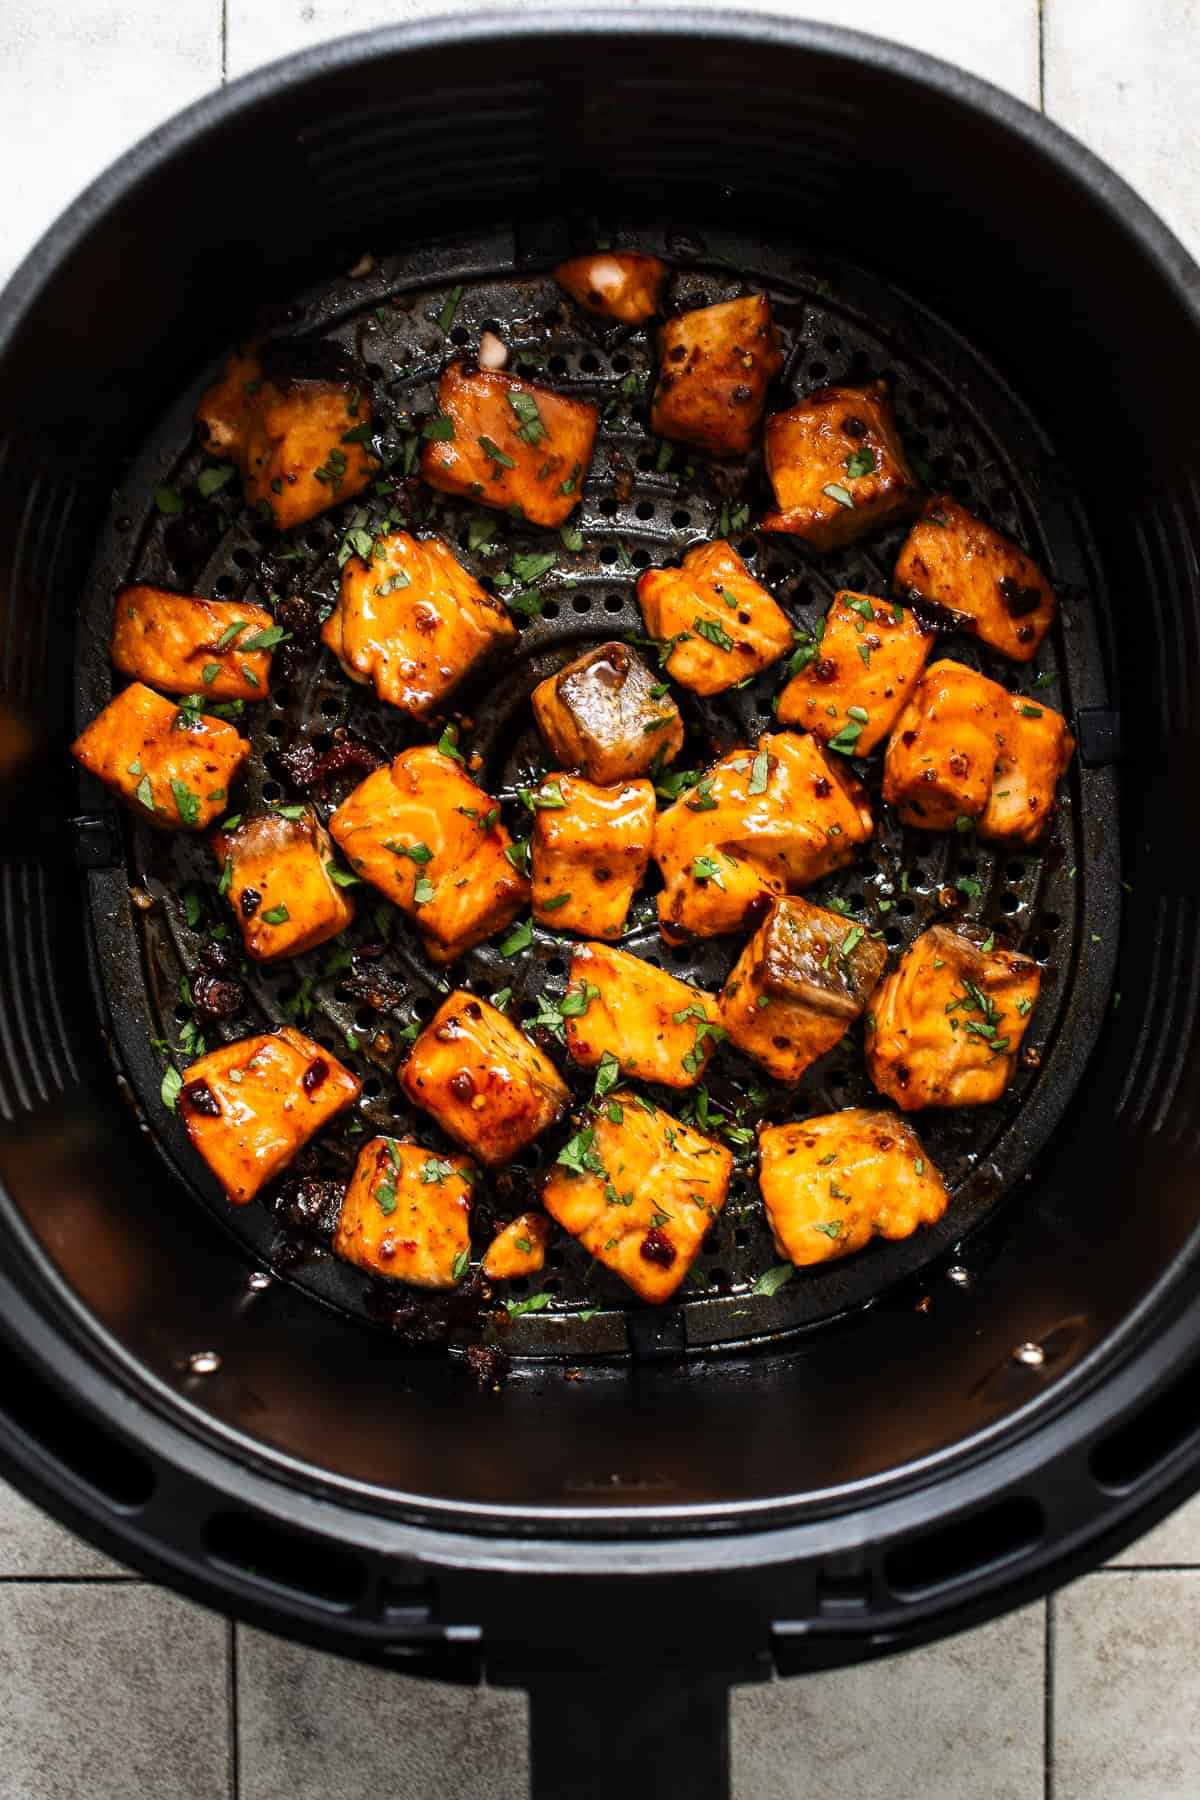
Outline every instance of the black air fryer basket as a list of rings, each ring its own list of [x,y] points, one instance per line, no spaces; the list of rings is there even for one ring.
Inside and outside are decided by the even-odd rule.
[[[588,1793],[617,1778],[719,1791],[724,1683],[842,1663],[934,1637],[1021,1602],[1110,1552],[1193,1488],[1198,1457],[1195,1221],[1200,1188],[1196,781],[1200,644],[1200,276],[1176,242],[1106,168],[1018,102],[928,59],[845,31],[734,16],[577,12],[435,23],[352,38],[263,70],[181,116],[101,178],[37,247],[0,299],[0,772],[7,815],[0,872],[0,1172],[7,1250],[0,1282],[0,1440],[8,1473],[42,1504],[129,1562],[228,1611],[313,1642],[420,1673],[531,1686],[536,1791]],[[886,537],[833,560],[761,536],[709,470],[663,469],[630,395],[649,363],[645,334],[589,331],[554,290],[555,262],[602,236],[660,253],[689,304],[769,290],[788,345],[784,392],[881,372],[931,477],[1033,548],[1063,596],[1062,619],[1037,669],[1076,730],[1080,751],[1045,855],[1013,858],[890,830],[832,887],[899,948],[958,894],[964,916],[1001,929],[1044,964],[1035,1058],[988,1117],[921,1121],[956,1198],[941,1225],[754,1296],[753,1277],[773,1259],[758,1203],[743,1182],[678,1303],[650,1310],[591,1279],[569,1244],[555,1253],[551,1306],[513,1323],[504,1385],[479,1385],[459,1348],[414,1346],[411,1309],[370,1307],[344,1267],[304,1251],[311,1217],[227,1208],[207,1187],[156,1090],[199,939],[162,894],[204,873],[79,783],[64,746],[111,693],[104,641],[113,587],[135,577],[241,597],[276,572],[270,536],[218,502],[196,524],[164,518],[155,490],[195,479],[190,416],[202,384],[252,322],[345,344],[389,405],[427,405],[445,349],[498,326],[530,372],[605,403],[602,454],[622,457],[632,481],[588,484],[579,518],[585,549],[473,705],[486,786],[508,798],[533,766],[525,703],[533,682],[588,643],[638,633],[635,576],[721,526],[797,621],[817,618],[837,585],[883,593],[896,543]],[[276,749],[357,721],[327,658],[273,693],[249,794],[277,796]],[[309,1030],[362,1054],[367,1129],[404,1123],[387,1055],[363,1049],[355,994],[313,975]],[[345,508],[307,530],[287,580],[320,597],[334,585]],[[646,911],[631,947],[709,986],[729,963],[718,945],[666,952]],[[867,1096],[857,1052],[824,1064],[805,1102],[820,1111]],[[252,1030],[293,1015],[301,970],[254,978]],[[412,946],[396,945],[388,973],[418,1017],[438,990]],[[563,987],[565,948],[542,933],[515,1005]],[[735,695],[733,725],[748,737],[770,726],[768,682]],[[480,950],[461,974],[481,994],[512,979],[496,950]],[[460,287],[454,332],[430,329],[432,300]],[[439,524],[466,549],[465,520],[447,503]]]

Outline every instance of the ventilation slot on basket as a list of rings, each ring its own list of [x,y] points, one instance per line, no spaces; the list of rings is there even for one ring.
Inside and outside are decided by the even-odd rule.
[[[907,1541],[888,1554],[884,1573],[893,1592],[900,1598],[915,1598],[942,1587],[976,1576],[1033,1549],[1043,1536],[1044,1520],[1040,1508],[1029,1498],[1012,1498],[962,1519],[943,1529]]]
[[[206,1542],[213,1559],[258,1582],[286,1590],[308,1600],[341,1607],[351,1606],[360,1598],[364,1585],[363,1569],[356,1559],[314,1538],[282,1531],[246,1514],[228,1513],[215,1516],[206,1527]]]
[[[1123,1493],[1155,1471],[1195,1435],[1200,1419],[1196,1386],[1200,1364],[1192,1364],[1187,1371],[1092,1452],[1090,1469],[1099,1486],[1114,1492]]]
[[[37,1447],[41,1455],[58,1463],[65,1471],[116,1507],[132,1509],[146,1505],[155,1490],[155,1477],[149,1466],[68,1402],[7,1351],[0,1348],[0,1411],[8,1423],[15,1426]]]

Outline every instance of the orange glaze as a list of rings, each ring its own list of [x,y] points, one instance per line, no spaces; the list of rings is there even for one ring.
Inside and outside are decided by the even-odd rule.
[[[333,1244],[336,1255],[370,1273],[426,1289],[451,1289],[463,1279],[469,1264],[473,1166],[468,1158],[439,1152],[388,1137],[374,1137],[361,1150],[342,1205]]]
[[[569,992],[587,999],[583,1012],[565,1019],[567,1046],[574,1061],[585,1067],[596,1067],[605,1055],[616,1058],[623,1075],[677,1089],[692,1087],[703,1075],[718,1035],[705,1027],[719,1024],[715,997],[682,981],[638,957],[598,942],[578,946],[572,955]]]
[[[728,542],[719,540],[690,549],[678,569],[648,569],[638,578],[638,598],[648,634],[664,643],[676,643],[665,662],[665,674],[702,696],[720,693],[773,664],[791,648],[794,639],[790,622],[770,594],[751,575],[742,559]]]
[[[322,1047],[291,1026],[217,1047],[191,1065],[184,1075],[177,1106],[192,1143],[222,1185],[230,1202],[245,1204],[288,1165],[297,1153],[324,1125],[358,1098],[359,1080]]]
[[[549,1059],[493,1005],[459,989],[448,997],[417,1039],[398,1073],[399,1086],[411,1101],[429,1111],[444,1131],[489,1167],[507,1162],[562,1115],[570,1094]]]
[[[556,280],[578,305],[597,315],[631,324],[642,323],[658,311],[662,287],[668,273],[667,266],[654,256],[635,252],[598,251],[581,255],[563,262],[555,271]]]
[[[230,724],[182,709],[138,682],[123,689],[77,738],[71,748],[73,756],[145,822],[163,830],[204,831],[227,806],[229,790],[251,747]]]
[[[415,921],[432,960],[446,963],[511,922],[528,902],[530,884],[505,855],[513,840],[500,822],[498,805],[466,775],[460,763],[427,744],[402,752],[389,766],[374,772],[355,788],[330,819],[330,831],[351,867]]]
[[[421,456],[421,475],[433,488],[471,498],[481,505],[516,512],[532,524],[555,527],[562,525],[579,502],[592,455],[598,416],[595,406],[497,371],[471,370],[456,362],[445,367],[439,385],[439,414],[453,425],[453,437],[425,439]]]
[[[355,910],[349,893],[332,879],[331,870],[337,865],[331,840],[310,806],[300,819],[288,819],[275,812],[248,817],[232,832],[214,832],[211,846],[222,871],[222,881],[249,956],[259,961],[305,953],[350,925]]]
[[[493,1239],[483,1262],[483,1274],[491,1280],[511,1280],[540,1272],[545,1263],[545,1255],[551,1232],[551,1222],[543,1212],[524,1212],[504,1226]]]
[[[821,551],[833,550],[915,509],[919,487],[907,460],[891,408],[886,383],[875,381],[855,387],[827,387],[814,391],[793,408],[767,417],[764,439],[765,461],[779,509],[763,518],[762,529],[799,536]]]
[[[861,1249],[876,1235],[899,1240],[942,1217],[950,1200],[943,1181],[910,1124],[888,1111],[854,1108],[761,1130],[759,1182],[778,1254],[799,1267],[843,1257]]]
[[[781,692],[776,712],[780,723],[805,728],[826,741],[845,733],[855,755],[868,756],[887,736],[914,689],[933,646],[934,638],[910,610],[897,603],[844,591],[835,596],[805,663]]]
[[[980,520],[948,494],[938,494],[928,501],[900,551],[893,577],[894,592],[903,600],[915,594],[964,617],[982,641],[1014,660],[1028,661],[1035,655],[1055,619],[1058,598],[1036,563],[1015,543]]]
[[[677,315],[665,322],[658,334],[659,372],[652,403],[651,428],[658,436],[691,444],[718,457],[744,455],[754,447],[770,381],[782,366],[783,356],[766,295],[752,295]]]
[[[206,701],[236,699],[252,701],[268,699],[272,649],[241,650],[238,645],[274,627],[273,615],[254,605],[182,595],[144,585],[123,588],[115,601],[110,653],[114,668],[153,687],[174,694],[200,693]],[[221,649],[216,646],[238,623],[245,627]]]
[[[421,719],[441,706],[470,671],[499,643],[516,638],[516,629],[504,608],[459,563],[441,538],[417,539],[406,532],[395,532],[376,541],[370,561],[352,555],[343,568],[338,602],[320,634],[351,681],[373,684],[379,699]]]
[[[714,764],[701,782],[657,817],[653,854],[662,872],[664,885],[658,903],[660,926],[668,940],[737,931],[775,895],[800,890],[852,860],[856,847],[871,836],[873,825],[865,794],[839,756],[826,754],[815,737],[780,733],[762,736],[757,748],[732,751]]]
[[[639,780],[602,788],[577,776],[561,774],[545,778],[534,794],[536,805],[531,841],[533,913],[536,920],[552,929],[614,939],[622,933],[631,900],[648,867],[656,812],[655,794],[649,781]],[[561,799],[563,805],[541,804]]]

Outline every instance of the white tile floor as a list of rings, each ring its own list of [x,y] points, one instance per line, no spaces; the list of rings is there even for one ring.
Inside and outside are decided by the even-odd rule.
[[[225,1623],[131,1578],[0,1487],[0,1800],[317,1800],[354,1793],[355,1800],[519,1800],[525,1791],[524,1702],[518,1695],[463,1692],[359,1669]],[[1200,1500],[1183,1509],[1118,1560],[1055,1598],[961,1639],[868,1668],[742,1691],[734,1701],[734,1763],[737,1800],[909,1800],[1194,1800],[1200,1792]],[[301,45],[380,21],[469,8],[401,0],[47,0],[0,0],[0,127],[12,170],[0,209],[0,277],[81,183],[158,121],[220,81]],[[1200,77],[1200,4],[1192,0],[863,0],[851,8],[815,4],[788,8],[905,40],[984,75],[1045,110],[1091,145],[1150,199],[1194,250],[1200,250],[1200,158],[1192,124]]]

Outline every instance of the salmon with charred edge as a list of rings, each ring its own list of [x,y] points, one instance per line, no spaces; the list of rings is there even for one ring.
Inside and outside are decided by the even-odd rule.
[[[228,897],[249,955],[259,961],[305,953],[345,929],[354,920],[353,900],[335,878],[336,865],[332,841],[312,808],[307,806],[298,819],[275,812],[248,817],[232,831],[217,831],[210,842],[222,872],[219,891]]]
[[[678,569],[647,569],[638,580],[638,598],[647,632],[662,644],[666,674],[700,695],[715,695],[764,670],[783,656],[793,643],[792,625],[770,593],[753,578],[742,559],[728,542],[720,540],[689,550]]]
[[[108,787],[123,804],[146,822],[161,830],[203,831],[227,805],[229,790],[252,746],[232,726],[187,706],[179,706],[136,681],[121,691],[85,729],[71,746],[73,757]]]
[[[529,884],[507,853],[514,846],[494,800],[471,781],[457,761],[428,744],[404,751],[389,765],[372,773],[355,788],[330,819],[330,831],[354,870],[414,920],[432,960],[447,963],[510,923],[529,901]]]
[[[268,699],[272,647],[285,635],[268,612],[252,605],[177,594],[143,584],[123,588],[115,602],[110,652],[113,665],[119,671],[166,693],[203,695],[206,702],[230,700],[254,701]]]
[[[716,1042],[723,1036],[715,997],[624,951],[597,942],[578,946],[572,955],[569,992],[581,1010],[564,1013],[567,1044],[573,1060],[585,1067],[598,1067],[607,1056],[625,1075],[676,1089],[688,1088],[701,1079]]]
[[[683,725],[677,706],[641,659],[623,643],[609,642],[590,649],[535,687],[531,701],[537,726],[549,749],[563,768],[579,770],[587,779],[604,787],[645,775],[653,767],[673,762],[684,742]]]
[[[754,445],[770,382],[782,366],[783,356],[766,295],[752,295],[684,313],[667,321],[659,331],[659,373],[652,404],[651,429],[658,436],[691,444],[720,458],[746,455]]]
[[[1034,845],[1043,834],[1055,810],[1057,783],[1069,764],[1075,742],[1060,713],[1014,693],[965,666],[947,658],[928,667],[896,723],[885,757],[883,798],[896,807],[903,823],[927,830],[952,830],[960,820],[974,821],[980,837],[990,842]]]
[[[338,602],[322,628],[321,637],[352,681],[373,686],[380,700],[422,719],[441,707],[458,686],[497,644],[515,639],[517,630],[505,609],[460,564],[441,538],[418,540],[406,532],[395,532],[375,541],[369,561],[352,555],[343,566]]]
[[[847,755],[867,756],[886,738],[918,682],[934,642],[934,635],[908,607],[844,590],[838,594],[809,641],[801,644],[793,659],[792,677],[779,696],[777,716],[781,724],[804,727]]]
[[[359,1097],[360,1081],[323,1047],[289,1025],[275,1031],[220,1046],[194,1062],[186,1071],[177,1105],[192,1143],[224,1188],[228,1201],[244,1205],[280,1173],[318,1131]]]
[[[380,1136],[370,1140],[360,1152],[341,1207],[333,1242],[335,1254],[369,1273],[428,1289],[443,1290],[457,1286],[468,1270],[470,1258],[470,1218],[474,1165],[462,1155],[445,1156],[417,1144]]]
[[[861,1250],[875,1236],[901,1240],[942,1217],[950,1201],[943,1180],[910,1124],[887,1111],[853,1108],[761,1130],[759,1182],[778,1254],[798,1267],[822,1263]]]
[[[604,788],[577,776],[561,774],[545,778],[531,796],[535,811],[531,842],[533,912],[536,921],[553,929],[598,938],[617,938],[622,934],[632,898],[648,867],[656,813],[655,791],[647,779]]]
[[[411,1101],[429,1111],[444,1131],[489,1167],[505,1163],[560,1118],[569,1100],[568,1090],[549,1059],[493,1005],[459,989],[445,1001],[417,1039],[398,1074],[399,1086]]]
[[[761,926],[745,946],[720,995],[720,1022],[733,1042],[777,1080],[794,1083],[815,1060],[834,1047],[867,1006],[886,963],[887,948],[860,925],[800,898],[790,897],[774,900]]]
[[[894,593],[903,600],[915,595],[958,616],[955,622],[973,630],[982,641],[1014,660],[1032,660],[1056,617],[1057,596],[1035,562],[1020,547],[969,512],[950,495],[942,494],[930,498],[902,547],[893,576]]]
[[[221,378],[204,393],[197,410],[198,425],[211,455],[230,457],[241,469],[245,502],[281,530],[293,527],[361,492],[380,467],[369,446],[372,422],[370,394],[348,355],[328,342],[298,343],[276,341],[231,357]]]
[[[555,271],[555,279],[577,304],[596,315],[628,324],[639,324],[652,317],[659,309],[661,293],[668,272],[667,265],[654,256],[642,253],[603,251],[584,254],[564,261]]]
[[[762,529],[799,536],[820,551],[832,551],[915,510],[920,488],[908,462],[893,415],[886,383],[875,381],[859,387],[828,387],[817,390],[789,410],[768,416],[765,429],[765,465],[775,493],[777,510],[763,518]]]
[[[1040,969],[1030,958],[1004,948],[985,949],[971,938],[940,925],[920,934],[876,990],[867,1019],[866,1050],[868,1069],[875,1086],[906,1112],[932,1106],[977,1106],[998,1100],[1015,1071],[1019,1048],[1040,989]]]
[[[669,1299],[682,1282],[700,1250],[705,1233],[719,1215],[727,1195],[732,1163],[731,1152],[628,1090],[618,1090],[599,1113],[569,1141],[552,1168],[542,1194],[546,1210],[598,1260],[618,1274],[644,1300],[657,1305]]]
[[[439,387],[439,416],[426,426],[420,473],[431,487],[522,516],[532,525],[560,527],[578,504],[593,452],[598,416],[595,406],[497,371],[469,370],[454,362],[443,371]]]
[[[874,827],[864,791],[839,758],[829,756],[815,737],[783,733],[762,736],[756,749],[735,750],[721,758],[687,794],[657,816],[653,854],[665,882],[657,904],[661,931],[670,942],[736,931],[764,912],[772,897],[801,890],[852,860],[857,846],[870,838]]]

